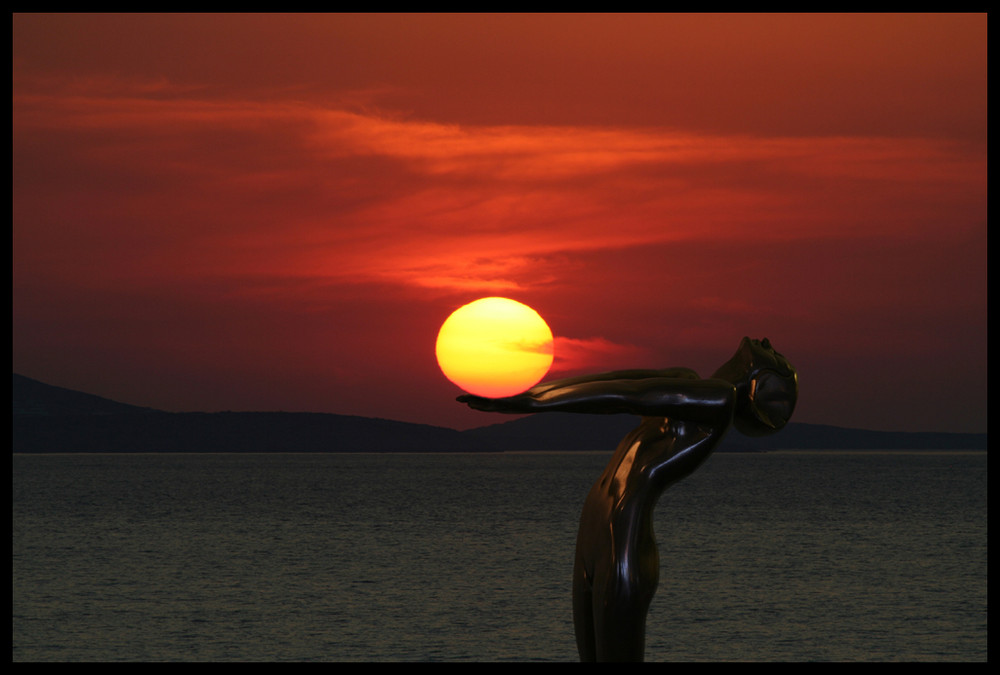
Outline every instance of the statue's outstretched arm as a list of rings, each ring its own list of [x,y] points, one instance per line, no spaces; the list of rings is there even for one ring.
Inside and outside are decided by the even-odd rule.
[[[536,396],[548,391],[592,382],[614,380],[631,380],[663,377],[693,379],[698,379],[697,373],[689,368],[676,367],[656,370],[650,369],[641,369],[619,370],[593,374],[588,374],[574,377],[542,382],[529,389],[527,393]]]
[[[636,415],[670,417],[697,423],[712,424],[727,424],[731,419],[735,401],[735,388],[729,382],[713,379],[706,380],[681,377],[647,376],[634,379],[606,379],[585,376],[552,383],[543,383],[517,396],[494,399],[465,395],[457,399],[478,410],[509,413],[564,412],[599,414],[627,413]]]

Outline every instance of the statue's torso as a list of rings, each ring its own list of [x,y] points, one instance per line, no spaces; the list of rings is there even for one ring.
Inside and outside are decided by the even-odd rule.
[[[647,417],[622,440],[601,476],[591,489],[583,508],[577,545],[577,565],[589,580],[600,574],[618,575],[624,592],[632,593],[641,590],[651,598],[657,583],[659,562],[653,533],[652,512],[660,495],[666,488],[689,475],[706,459],[726,431],[662,418]]]

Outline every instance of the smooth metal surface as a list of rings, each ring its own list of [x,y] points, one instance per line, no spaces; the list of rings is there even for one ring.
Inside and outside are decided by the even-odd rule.
[[[734,356],[707,379],[701,379],[692,369],[626,370],[544,382],[516,396],[494,400],[465,394],[457,399],[478,410],[518,414],[551,411],[603,414],[626,413],[642,416],[641,424],[621,441],[604,471],[589,492],[583,508],[577,542],[573,584],[573,611],[578,650],[582,661],[643,661],[646,615],[659,581],[659,558],[653,532],[652,510],[664,489],[691,474],[705,461],[732,425],[746,435],[758,436],[778,431],[789,421],[797,398],[797,373],[787,360],[772,348],[768,340],[743,338]]]

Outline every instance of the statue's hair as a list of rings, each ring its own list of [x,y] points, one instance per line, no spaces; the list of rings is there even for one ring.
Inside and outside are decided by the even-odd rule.
[[[763,369],[771,370],[784,377],[794,377],[796,373],[795,369],[783,355],[774,350],[770,343],[768,338],[764,338],[759,344],[754,342],[748,341],[749,350],[751,354],[751,365],[754,371]]]

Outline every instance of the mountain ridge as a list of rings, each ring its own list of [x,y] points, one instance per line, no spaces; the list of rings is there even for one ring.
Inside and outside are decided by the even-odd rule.
[[[13,453],[77,452],[495,452],[518,451],[611,451],[638,420],[632,415],[577,415],[561,413],[528,416],[462,431],[436,426],[385,419],[327,413],[251,412],[207,412],[173,413],[129,404],[44,383],[15,373],[13,377]],[[749,438],[736,433],[727,434],[718,448],[718,452],[763,452],[782,449],[899,450],[986,450],[988,434],[874,431],[793,422],[780,433],[765,438]]]

